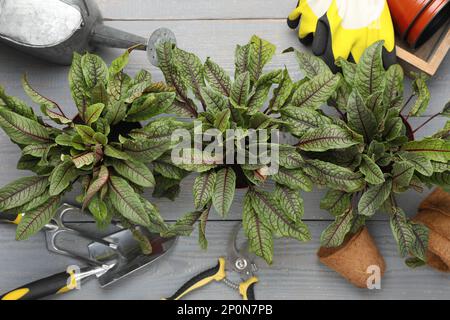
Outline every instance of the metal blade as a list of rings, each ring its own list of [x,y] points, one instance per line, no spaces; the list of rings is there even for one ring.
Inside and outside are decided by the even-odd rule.
[[[118,253],[117,257],[109,251],[105,250],[105,247],[97,243],[93,243],[88,247],[91,254],[91,258],[100,262],[105,261],[110,261],[117,258],[115,266],[110,270],[99,278],[99,283],[103,288],[147,266],[163,256],[171,249],[178,238],[163,238],[156,234],[149,233],[144,229],[140,229],[148,238],[152,245],[153,251],[151,255],[144,255],[141,250],[139,243],[135,240],[130,230],[123,230],[108,237],[108,241],[112,241],[117,244]]]

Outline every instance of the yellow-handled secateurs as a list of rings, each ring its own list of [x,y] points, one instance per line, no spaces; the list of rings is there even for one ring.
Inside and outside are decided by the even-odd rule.
[[[215,281],[224,283],[231,288],[237,290],[244,300],[255,300],[254,287],[259,280],[254,274],[257,270],[257,266],[250,258],[246,250],[247,244],[242,245],[243,249],[238,249],[236,241],[239,232],[241,228],[241,224],[240,224],[233,233],[228,246],[228,255],[226,258],[222,257],[218,259],[218,264],[214,267],[203,272],[197,275],[185,283],[175,294],[165,300],[179,300],[188,294],[209,284]],[[237,273],[241,277],[241,282],[238,284],[234,282],[227,276],[230,271]]]

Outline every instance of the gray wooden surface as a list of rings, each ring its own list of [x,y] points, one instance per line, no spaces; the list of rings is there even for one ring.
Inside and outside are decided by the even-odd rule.
[[[295,46],[302,50],[308,50],[298,44],[295,32],[290,32],[285,25],[285,18],[296,1],[292,0],[263,1],[259,0],[240,1],[236,0],[97,0],[109,25],[147,37],[154,29],[162,26],[171,28],[177,35],[180,47],[196,52],[203,59],[209,56],[230,71],[233,67],[233,56],[235,45],[246,43],[252,34],[257,34],[276,44],[279,52],[288,47]],[[380,291],[356,290],[332,271],[321,265],[316,258],[320,232],[326,227],[329,216],[317,207],[323,192],[318,190],[304,195],[306,210],[305,219],[311,227],[313,239],[310,243],[304,244],[288,240],[276,240],[274,265],[270,266],[260,263],[259,282],[256,293],[258,299],[450,299],[450,277],[427,268],[408,270],[399,256],[385,216],[376,215],[369,227],[389,266]],[[210,245],[207,253],[198,249],[196,232],[191,238],[182,238],[171,253],[148,269],[103,291],[94,280],[84,286],[82,291],[72,293],[57,299],[157,299],[170,295],[185,281],[198,272],[215,264],[218,257],[225,254],[227,239],[233,227],[240,218],[242,193],[237,194],[229,220],[223,221],[212,215],[207,230]],[[14,242],[14,228],[9,225],[0,225],[0,292],[63,270],[75,261],[48,253],[44,243],[44,236],[40,234],[25,242]],[[0,45],[0,84],[11,94],[28,100],[21,89],[20,76],[27,71],[31,83],[44,94],[59,102],[71,115],[76,112],[67,87],[67,68],[49,65]],[[450,57],[447,57],[438,73],[430,82],[432,97],[430,112],[424,117],[412,121],[417,126],[442,107],[450,98]],[[16,163],[20,155],[18,148],[10,142],[4,133],[0,131],[0,186],[28,173],[16,170]],[[193,178],[185,180],[179,201],[155,200],[167,220],[171,221],[193,206],[191,189]],[[230,289],[220,284],[213,285],[189,296],[193,299],[235,299],[239,296]],[[135,53],[126,72],[133,73],[142,68],[150,69],[156,79],[162,79],[161,74],[147,62],[144,53]],[[286,65],[295,78],[302,78],[293,56],[278,54],[269,68],[278,68]],[[410,192],[400,197],[401,206],[410,214],[414,214],[418,204],[427,195]],[[420,135],[427,135],[445,123],[445,119],[438,118],[427,126]],[[121,52],[116,50],[100,50],[100,54],[109,62]],[[67,196],[68,201],[73,201],[73,193]]]

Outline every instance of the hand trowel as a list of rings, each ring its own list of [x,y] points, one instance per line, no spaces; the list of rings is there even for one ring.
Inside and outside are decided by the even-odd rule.
[[[41,299],[52,295],[65,293],[80,288],[80,284],[86,280],[95,277],[99,280],[99,285],[103,288],[151,264],[168,252],[176,242],[176,238],[163,238],[156,234],[151,233],[143,227],[138,229],[149,241],[153,251],[149,256],[142,253],[139,242],[135,240],[132,232],[128,229],[122,229],[119,225],[111,226],[114,232],[100,239],[86,232],[67,227],[64,222],[64,216],[75,213],[82,217],[81,209],[65,204],[60,207],[52,223],[48,224],[45,229],[48,250],[52,252],[72,257],[81,261],[88,266],[80,268],[69,268],[65,271],[20,287],[0,296],[0,300],[30,300]],[[20,220],[20,216],[0,214],[0,219],[17,224]]]
[[[148,40],[147,39],[104,25],[100,11],[94,0],[0,0],[0,41],[24,52],[51,62],[70,66],[74,52],[83,53],[100,46],[126,49],[139,45],[138,49],[147,51],[148,59],[153,65],[157,65],[156,46],[162,41],[169,41],[176,43],[175,35],[169,30],[164,28],[157,29]]]

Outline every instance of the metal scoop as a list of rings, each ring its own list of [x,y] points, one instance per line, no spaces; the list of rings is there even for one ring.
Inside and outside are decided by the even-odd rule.
[[[150,242],[153,250],[151,255],[144,255],[141,250],[140,245],[135,239],[131,231],[127,229],[122,229],[101,239],[97,239],[86,233],[66,227],[64,223],[64,215],[72,213],[82,213],[79,208],[64,204],[59,210],[53,222],[46,227],[47,248],[52,252],[73,257],[87,264],[87,267],[79,269],[70,267],[65,271],[18,288],[0,296],[0,300],[32,300],[44,298],[52,295],[65,293],[79,288],[82,282],[94,276],[98,278],[101,287],[105,287],[147,266],[166,254],[174,245],[176,238],[163,238],[156,234],[152,234],[145,228],[138,229]],[[11,222],[16,220],[9,218]]]
[[[129,48],[141,44],[140,49],[146,51],[150,62],[154,65],[158,64],[154,49],[160,41],[169,41],[176,43],[175,35],[169,30],[164,28],[156,30],[149,39],[138,36],[104,25],[100,11],[94,0],[48,0],[44,1],[30,0],[0,0],[0,41],[29,54],[57,64],[68,65],[72,62],[73,52],[83,53],[99,46],[119,48]]]

